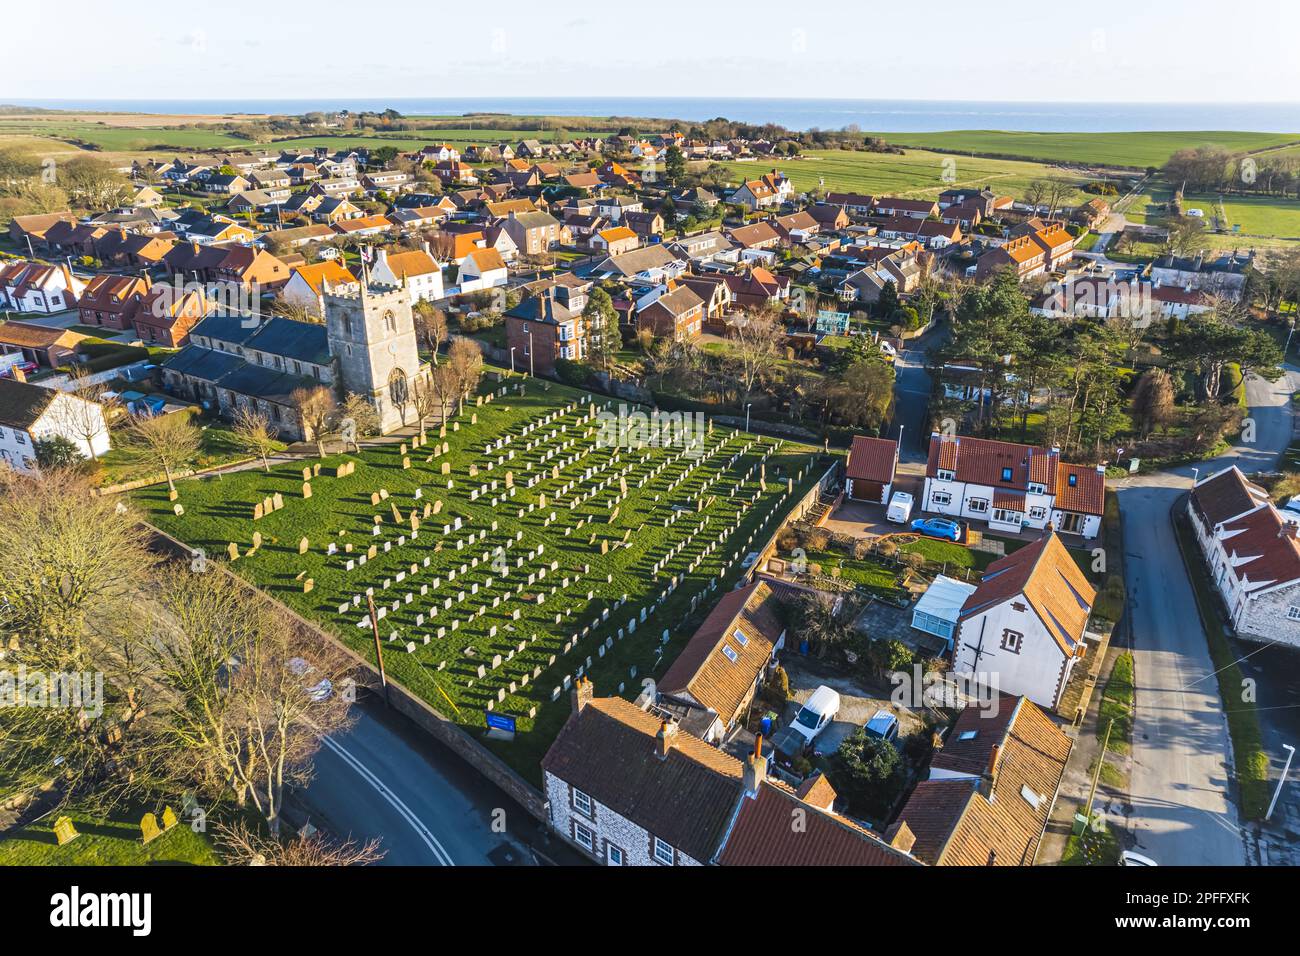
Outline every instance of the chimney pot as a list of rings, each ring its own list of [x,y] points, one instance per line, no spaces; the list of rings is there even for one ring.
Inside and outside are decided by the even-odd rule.
[[[664,720],[656,737],[656,753],[660,760],[666,759],[672,747],[677,731],[676,725],[668,720]]]
[[[765,780],[768,762],[766,757],[762,756],[762,734],[756,736],[754,750],[746,759],[743,770],[743,785],[745,794],[750,797],[756,797],[760,787]]]
[[[594,696],[594,687],[589,679],[584,677],[577,680],[574,685],[571,696],[572,704],[572,713],[579,714],[585,706],[590,703]]]

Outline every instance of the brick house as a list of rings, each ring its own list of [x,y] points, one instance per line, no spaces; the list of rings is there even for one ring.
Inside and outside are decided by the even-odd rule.
[[[637,315],[637,331],[648,331],[657,338],[669,338],[678,342],[698,338],[702,331],[704,301],[686,285],[679,285],[674,282],[669,282],[669,289],[654,301],[640,310]]]
[[[899,456],[898,444],[896,440],[864,436],[854,436],[846,467],[846,496],[855,500],[886,504],[889,500]]]
[[[131,330],[142,303],[151,290],[150,280],[142,277],[101,274],[91,278],[78,302],[79,322],[84,325],[101,327],[121,331]]]

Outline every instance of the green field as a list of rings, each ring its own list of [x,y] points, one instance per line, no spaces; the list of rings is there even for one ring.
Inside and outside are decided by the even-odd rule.
[[[67,844],[59,846],[52,829],[55,819],[64,813],[52,814],[39,822],[18,829],[0,841],[0,866],[144,866],[167,865],[217,865],[221,862],[206,836],[196,833],[183,821],[146,845],[142,842],[139,820],[143,812],[115,814],[112,819],[97,818],[80,812],[67,812],[80,835]]]
[[[1162,166],[1177,150],[1202,146],[1218,146],[1233,152],[1244,152],[1300,143],[1300,134],[1282,134],[1224,131],[1074,133],[1050,132],[1046,133],[990,130],[963,130],[925,133],[888,133],[876,134],[895,145],[948,152],[1008,156],[1047,162],[1135,167]]]
[[[809,151],[800,159],[762,162],[730,162],[723,164],[735,177],[736,181],[755,178],[775,165],[791,178],[797,190],[811,190],[824,183],[825,190],[916,198],[935,198],[945,189],[961,186],[986,186],[995,192],[1020,198],[1030,180],[1052,177],[1065,178],[1079,184],[1086,182],[1086,176],[1038,163],[961,157],[914,149],[903,155],[840,150]],[[1084,194],[1076,192],[1066,201],[1079,202]]]
[[[1211,193],[1186,193],[1182,210],[1199,209],[1203,211],[1207,227],[1211,227],[1215,219],[1226,215],[1226,228],[1221,232],[1205,234],[1207,248],[1223,249],[1242,248],[1251,245],[1274,245],[1284,241],[1300,240],[1300,201],[1275,197],[1227,196]],[[1164,214],[1164,204],[1172,200],[1173,188],[1162,180],[1154,180],[1132,203],[1125,211],[1125,216],[1130,222],[1157,224]],[[1240,227],[1236,234],[1232,230],[1234,225]]]
[[[403,469],[398,444],[367,447],[359,456],[330,456],[308,499],[301,498],[302,464],[180,482],[184,517],[174,516],[163,486],[144,489],[134,495],[150,521],[205,553],[224,557],[231,541],[246,553],[256,530],[264,540],[258,553],[237,559],[234,570],[342,637],[355,651],[374,659],[363,592],[374,588],[389,675],[468,728],[484,728],[486,707],[518,717],[519,736],[512,743],[488,742],[528,779],[539,779],[538,761],[569,713],[564,683],[585,666],[600,695],[637,694],[641,679],[661,674],[717,599],[742,573],[742,559],[777,529],[784,511],[817,481],[823,468],[814,449],[717,428],[703,437],[704,457],[692,460],[675,448],[621,448],[598,445],[600,420],[587,422],[584,392],[528,380],[524,396],[510,391],[463,413],[445,435],[450,451],[425,462],[432,446],[410,450],[411,469]],[[253,504],[278,491],[285,508],[254,524]],[[441,513],[422,518],[418,539],[410,539],[409,513],[441,501]],[[344,478],[325,477],[331,465],[357,460],[357,472]],[[511,443],[485,454],[484,444],[508,436]],[[374,507],[371,497],[382,488],[391,496]],[[514,496],[504,490],[507,470],[514,476]],[[362,566],[359,561],[373,543],[377,555]],[[315,589],[305,594],[300,574],[312,578]],[[614,504],[623,477],[628,496]],[[306,536],[310,550],[299,556],[299,541]]]

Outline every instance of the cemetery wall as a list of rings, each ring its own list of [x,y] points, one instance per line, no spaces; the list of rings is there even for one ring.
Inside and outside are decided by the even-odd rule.
[[[138,479],[98,488],[95,493],[100,496],[123,493],[162,483],[167,480],[165,473],[161,472],[153,475]],[[236,467],[257,460],[252,456],[240,458],[207,468],[199,469],[184,469],[174,472],[172,476],[174,480],[202,475]]]
[[[838,460],[829,466],[818,482],[799,501],[792,505],[784,521],[775,528],[772,534],[758,551],[758,558],[750,565],[743,579],[745,583],[751,582],[760,569],[766,566],[767,559],[776,552],[776,541],[782,529],[803,517],[819,500],[821,493],[832,485],[840,469],[840,464]]]
[[[475,740],[468,732],[439,713],[423,700],[390,678],[388,684],[390,705],[412,721],[421,729],[444,744],[517,802],[529,813],[543,823],[549,823],[545,799],[539,790]],[[323,640],[332,644],[357,663],[359,671],[358,682],[376,693],[382,694],[378,671],[373,665],[331,634],[216,562],[207,565],[217,573],[228,575],[251,593],[272,604],[282,613]],[[189,560],[194,552],[188,546],[148,523],[142,523],[151,536],[151,547],[156,551],[174,558]]]

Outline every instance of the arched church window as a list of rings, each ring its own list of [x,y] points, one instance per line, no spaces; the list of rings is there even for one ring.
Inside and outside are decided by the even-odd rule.
[[[408,381],[405,372],[400,368],[394,368],[389,376],[388,383],[390,398],[393,405],[400,408],[406,405],[409,399]]]
[[[383,320],[386,333],[391,335],[396,333],[396,325],[394,313],[390,310],[389,310],[384,313]]]

